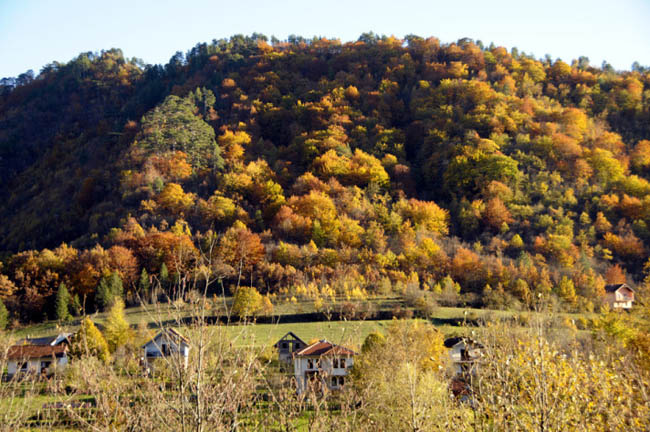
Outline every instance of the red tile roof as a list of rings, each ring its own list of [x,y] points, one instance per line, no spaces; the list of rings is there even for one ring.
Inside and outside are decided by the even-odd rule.
[[[308,346],[305,348],[295,353],[295,356],[303,357],[310,356],[319,356],[336,354],[337,355],[353,356],[357,354],[353,351],[347,348],[333,344],[325,340],[321,340]]]
[[[61,357],[69,348],[65,345],[58,345],[54,346],[46,345],[14,345],[9,348],[8,355],[8,359],[15,360],[24,360],[28,359],[52,357],[52,356]]]

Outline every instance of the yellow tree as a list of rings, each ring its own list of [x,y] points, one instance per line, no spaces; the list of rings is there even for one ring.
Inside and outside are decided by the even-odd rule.
[[[124,303],[121,299],[117,299],[109,310],[105,325],[105,338],[111,353],[115,352],[120,347],[127,344],[133,338],[133,334],[128,323],[125,318],[124,309]]]

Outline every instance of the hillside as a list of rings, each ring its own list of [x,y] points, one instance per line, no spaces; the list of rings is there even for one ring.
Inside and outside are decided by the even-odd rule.
[[[269,41],[260,34],[198,45],[161,66],[124,58],[119,50],[83,54],[67,64],[51,63],[38,74],[3,80],[0,89],[0,248],[5,252],[0,269],[0,297],[17,320],[34,322],[55,314],[54,300],[59,284],[65,283],[77,305],[92,311],[99,282],[114,272],[122,279],[127,301],[157,296],[151,283],[173,297],[208,279],[210,296],[237,284],[251,284],[277,302],[292,299],[361,301],[374,295],[398,293],[415,305],[430,301],[497,308],[530,308],[542,294],[569,311],[589,311],[600,306],[606,282],[631,282],[643,299],[647,282],[650,205],[650,71],[641,67],[622,72],[591,66],[585,57],[568,64],[464,39],[450,45],[413,36],[404,41],[364,33],[357,42],[342,44],[335,40],[291,38],[288,42]]]

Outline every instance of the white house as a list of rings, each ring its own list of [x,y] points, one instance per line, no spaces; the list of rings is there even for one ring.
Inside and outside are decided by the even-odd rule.
[[[156,359],[166,357],[177,356],[183,363],[184,367],[187,367],[190,347],[190,341],[174,329],[168,328],[158,333],[154,338],[142,346],[144,353],[143,361],[146,367],[150,367]]]
[[[357,353],[347,348],[333,344],[325,340],[321,340],[294,353],[293,357],[294,367],[294,373],[297,384],[297,390],[300,395],[307,390],[309,386],[314,386],[313,389],[319,390],[325,387],[330,390],[336,390],[341,388],[345,383],[345,379],[354,362],[354,357]]]
[[[449,350],[449,354],[455,371],[458,375],[475,372],[475,367],[482,354],[483,345],[478,342],[466,337],[453,337],[445,340],[444,344]]]
[[[612,310],[621,309],[630,309],[635,299],[634,298],[635,294],[633,289],[624,283],[622,284],[612,284],[606,285],[605,289],[606,293],[605,298],[605,302],[609,304]]]
[[[40,338],[28,338],[20,340],[17,345],[11,346],[8,351],[7,360],[7,373],[10,378],[18,374],[51,375],[56,371],[63,370],[68,363],[68,356],[67,354],[70,342],[71,333],[64,333],[55,336]]]
[[[279,361],[290,364],[292,363],[293,353],[294,353],[306,347],[307,345],[305,342],[292,332],[289,332],[285,335],[274,345],[278,351]]]

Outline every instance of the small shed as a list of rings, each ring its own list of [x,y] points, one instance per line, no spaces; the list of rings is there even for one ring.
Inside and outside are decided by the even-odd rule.
[[[285,335],[274,345],[278,351],[279,361],[284,363],[291,364],[294,353],[306,347],[308,345],[293,332],[289,332]]]
[[[144,353],[143,360],[145,367],[149,368],[157,359],[175,356],[182,361],[184,367],[187,367],[189,355],[190,345],[189,340],[182,335],[176,330],[172,328],[167,328],[158,333],[154,338],[142,346]]]
[[[610,284],[605,286],[606,295],[605,296],[605,302],[610,305],[611,310],[622,309],[630,309],[635,299],[635,292],[631,287],[624,283],[620,284]]]

